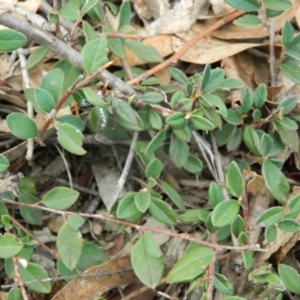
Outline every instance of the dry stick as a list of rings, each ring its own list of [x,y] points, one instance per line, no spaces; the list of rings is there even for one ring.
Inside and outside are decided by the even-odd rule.
[[[29,207],[46,211],[62,215],[62,216],[73,215],[80,216],[85,218],[98,219],[109,221],[119,224],[134,228],[139,231],[149,231],[164,234],[178,238],[190,241],[207,246],[214,249],[214,250],[219,251],[224,249],[235,250],[249,250],[262,252],[266,252],[266,250],[260,248],[259,244],[245,246],[239,247],[234,247],[225,245],[221,245],[204,241],[199,239],[195,238],[188,234],[180,234],[164,230],[158,228],[154,228],[143,226],[125,221],[114,218],[105,214],[95,214],[81,213],[66,211],[58,210],[45,207],[34,204],[25,203],[14,201],[8,199],[2,198],[3,202],[18,206],[22,206]]]
[[[20,284],[22,284],[22,281],[21,276],[18,264],[18,260],[16,255],[15,255],[12,257],[13,261],[15,275],[14,273],[14,279],[16,283],[16,285],[19,285],[20,287],[21,292],[23,300],[28,300],[28,296],[26,292],[25,286]]]
[[[222,27],[245,13],[246,12],[240,11],[233,11],[233,12],[224,17],[218,21],[213,25],[196,36],[187,43],[177,52],[169,58],[164,61],[158,65],[144,73],[134,79],[127,82],[127,84],[131,85],[136,84],[157,72],[167,67],[172,63],[176,63],[179,58],[198,42],[202,39],[207,36],[211,33]]]

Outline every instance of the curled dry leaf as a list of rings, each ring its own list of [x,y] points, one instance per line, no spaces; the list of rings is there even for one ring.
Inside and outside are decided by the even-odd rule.
[[[75,279],[68,284],[53,297],[52,300],[63,300],[67,299],[78,300],[85,299],[94,300],[98,299],[104,293],[116,287],[129,284],[135,282],[139,282],[133,271],[131,267],[130,256],[121,256],[108,261],[98,266],[95,266],[85,271],[82,276]],[[90,276],[93,274],[97,274],[99,276]]]

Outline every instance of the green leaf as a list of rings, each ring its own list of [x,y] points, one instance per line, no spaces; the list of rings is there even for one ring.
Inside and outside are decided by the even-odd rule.
[[[0,51],[3,51],[8,52],[16,50],[22,47],[27,43],[27,39],[25,35],[17,31],[9,29],[2,29],[0,32]]]
[[[163,142],[165,138],[165,134],[166,132],[165,130],[161,130],[155,135],[148,145],[145,151],[148,153],[152,153],[159,149]]]
[[[93,243],[85,240],[83,242],[82,251],[78,262],[76,266],[77,269],[82,270],[86,270],[91,267],[97,265],[101,264],[109,259],[109,258],[101,248]]]
[[[300,277],[296,270],[293,268],[287,265],[281,264],[279,264],[278,269],[278,273],[281,279],[288,290],[294,293],[299,295],[300,293],[300,287],[299,283]]]
[[[12,257],[17,254],[21,251],[23,247],[23,243],[21,241],[17,240],[15,235],[7,233],[3,234],[5,235],[0,234],[0,258],[5,259]]]
[[[192,136],[192,132],[191,130],[187,125],[184,129],[178,130],[173,129],[173,133],[177,139],[182,141],[185,142],[190,142]]]
[[[3,173],[9,168],[10,164],[7,158],[2,154],[0,154],[0,173]]]
[[[233,235],[237,238],[239,237],[242,232],[246,233],[246,227],[244,221],[242,217],[238,215],[231,224],[231,231]]]
[[[152,110],[149,113],[149,121],[153,129],[157,130],[161,130],[163,126],[163,124],[161,116],[156,112]]]
[[[214,226],[219,227],[223,227],[226,225],[231,223],[236,217],[239,211],[240,207],[237,201],[235,200],[226,200],[217,204],[212,213],[212,222]]]
[[[222,294],[231,295],[234,293],[234,288],[232,284],[228,282],[228,280],[224,275],[217,273],[215,273],[213,280],[215,286],[217,290],[219,290]]]
[[[171,185],[164,181],[161,181],[161,185],[162,189],[170,198],[177,207],[183,212],[185,209],[182,198],[181,197],[179,194]]]
[[[83,16],[88,12],[95,7],[98,2],[98,0],[89,0],[89,1],[85,3],[81,9],[81,16]]]
[[[262,172],[265,182],[266,185],[269,190],[274,192],[278,190],[281,182],[282,174],[278,168],[271,162],[267,160],[268,161],[264,161],[262,165]]]
[[[81,144],[84,137],[82,133],[75,127],[69,124],[65,123],[55,122],[55,127],[57,130],[58,137],[58,141],[62,147],[71,153],[77,154],[78,155],[82,155],[86,154],[86,151],[82,148]]]
[[[227,187],[231,190],[232,194],[236,197],[241,197],[243,193],[244,181],[243,176],[236,162],[234,161],[232,161],[229,165],[227,170],[226,177],[226,183]]]
[[[68,222],[71,228],[75,231],[76,231],[81,227],[84,225],[85,221],[83,217],[75,215],[69,215],[68,218]]]
[[[204,272],[204,270],[210,263],[214,256],[214,254],[212,250],[206,247],[197,247],[184,255],[174,266],[169,273],[167,277],[167,283],[173,283],[182,282],[192,280]]]
[[[277,223],[283,216],[285,212],[285,208],[283,207],[271,207],[263,212],[261,216],[258,218],[257,223],[258,224],[263,223],[268,226]]]
[[[248,28],[257,26],[261,24],[262,24],[262,22],[257,16],[251,15],[246,15],[237,19],[233,22],[235,26],[246,27]]]
[[[185,222],[199,222],[199,220],[206,222],[206,220],[210,212],[204,209],[189,209],[184,212],[184,213],[179,215],[178,218],[180,221]]]
[[[56,103],[57,103],[61,96],[62,91],[62,87],[63,85],[65,76],[63,71],[62,70],[58,68],[53,68],[55,69],[50,70],[42,80],[40,88],[43,90],[45,90],[50,93]],[[49,107],[52,104],[48,104]]]
[[[231,89],[235,89],[240,88],[244,86],[244,82],[242,80],[235,78],[227,78],[222,81],[223,82],[219,85],[219,89],[220,88],[224,90]]]
[[[43,211],[39,209],[36,209],[32,207],[21,206],[20,208],[20,212],[23,219],[30,224],[35,225],[42,225],[43,221]],[[19,196],[19,202],[24,203],[34,204],[40,201],[38,198],[32,195],[27,194],[22,192]]]
[[[204,71],[203,74],[203,78],[201,84],[201,89],[203,92],[204,93],[208,93],[218,88],[224,80],[225,74],[224,70],[220,68],[217,68],[213,70],[210,69],[210,67],[206,66]]]
[[[20,263],[19,265],[22,282],[34,281],[38,281],[37,282],[25,285],[31,290],[36,292],[45,294],[50,293],[51,289],[51,283],[48,281],[43,281],[41,280],[49,278],[49,276],[46,272],[43,267],[35,263],[28,263],[28,264],[25,269]]]
[[[221,187],[215,182],[211,182],[210,185],[208,195],[209,199],[209,203],[214,207],[219,203],[223,201],[223,196]]]
[[[132,40],[126,40],[125,42],[125,46],[131,51],[140,59],[144,61],[149,62],[155,63],[156,62],[160,62],[163,60],[161,56],[154,47],[153,47],[149,45],[145,45],[140,42]]]
[[[270,243],[275,241],[277,237],[277,227],[275,225],[271,225],[266,227],[264,235],[265,235],[266,240]]]
[[[290,79],[294,82],[300,85],[300,68],[297,63],[291,62],[288,62],[280,64],[280,67],[284,74]]]
[[[166,118],[166,123],[174,129],[182,129],[187,125],[187,121],[183,112],[176,112],[170,115]]]
[[[255,129],[248,125],[244,127],[243,134],[243,140],[248,149],[256,156],[261,156],[261,149],[259,137]]]
[[[282,231],[294,233],[299,231],[300,229],[300,225],[298,221],[291,219],[284,219],[278,223],[278,226]]]
[[[27,139],[36,137],[38,135],[38,131],[36,125],[33,120],[28,117],[28,116],[21,113],[10,113],[7,118],[7,122],[8,126],[14,135],[21,139]]]
[[[285,218],[295,219],[298,215],[300,211],[300,195],[296,195],[289,199],[289,200],[287,204],[290,209],[290,210],[285,216]]]
[[[176,215],[170,206],[159,198],[152,197],[150,203],[149,210],[152,216],[159,221],[165,224],[170,225],[175,225],[177,220]]]
[[[250,11],[255,11],[259,9],[259,4],[257,0],[225,0],[226,3],[239,10]]]
[[[131,16],[131,8],[130,4],[128,0],[126,0],[122,2],[119,12],[119,29],[120,29],[124,26],[129,24]]]
[[[58,232],[56,244],[57,245],[57,249],[61,259],[65,265],[69,270],[73,270],[76,266],[82,252],[83,240],[79,231],[75,231],[73,230],[68,222],[65,222]]]
[[[184,84],[188,81],[187,77],[182,70],[178,69],[179,68],[169,67],[169,72],[172,78],[176,81],[180,83]]]
[[[57,121],[61,123],[65,123],[69,124],[73,126],[82,132],[84,130],[85,126],[84,122],[78,117],[77,117],[74,115],[64,115],[56,119]]]
[[[150,162],[147,166],[145,173],[146,177],[148,178],[150,177],[155,178],[159,177],[163,169],[163,165],[160,160],[159,160],[155,158],[155,159]]]
[[[92,104],[99,107],[103,108],[107,108],[108,106],[108,105],[101,97],[97,95],[95,91],[94,91],[89,87],[85,87],[87,88],[83,88],[83,91],[88,101]]]
[[[183,166],[184,169],[190,173],[195,174],[196,174],[201,172],[203,168],[203,164],[201,160],[197,157],[193,155],[189,155],[184,165]]]
[[[177,137],[172,137],[169,151],[170,153],[170,155],[175,165],[179,168],[181,168],[186,162],[189,156],[189,147],[187,143],[176,138]]]
[[[213,130],[215,127],[213,123],[205,118],[199,115],[200,114],[196,111],[195,111],[192,113],[191,120],[194,126],[198,129],[205,131]]]
[[[142,213],[140,212],[136,206],[135,201],[135,193],[129,193],[122,196],[118,205],[116,213],[117,217],[121,219],[124,219],[130,222],[136,222],[142,217]]]
[[[22,300],[22,294],[19,288],[18,287],[14,287],[10,289],[8,293],[7,298],[6,300]]]
[[[105,65],[108,61],[106,53],[107,41],[107,40],[104,34],[101,37],[94,40],[90,41],[83,47],[82,52],[81,54],[84,67],[84,68],[87,72],[92,73],[96,71],[99,67]]]
[[[255,98],[253,91],[250,88],[246,87],[242,89],[242,104],[239,109],[242,115],[246,115],[248,113],[252,106],[254,102],[254,98]]]
[[[141,191],[137,193],[136,193],[134,198],[135,204],[137,208],[140,212],[145,213],[149,207],[151,199],[151,195],[149,191]]]
[[[88,22],[87,21],[83,21],[82,24],[82,26],[85,37],[86,42],[88,42],[97,38],[98,37],[96,32],[92,25]]]
[[[289,48],[288,47],[293,37],[293,28],[290,22],[287,21],[286,20],[282,29],[282,43],[285,48]]]
[[[54,209],[62,210],[68,208],[75,203],[79,196],[78,192],[72,189],[65,187],[55,187],[45,194],[42,199],[42,203],[47,207]]]
[[[244,265],[246,269],[247,270],[251,269],[253,265],[253,252],[249,250],[245,250],[241,253],[243,254],[243,259]]]
[[[278,108],[281,108],[282,110],[282,114],[286,114],[292,111],[296,106],[298,101],[298,97],[296,96],[290,96],[282,100],[278,106]]]
[[[222,299],[225,300],[247,300],[247,299],[242,297],[236,296],[229,296]]]
[[[28,70],[35,67],[36,66],[43,61],[43,60],[46,56],[49,51],[48,47],[44,46],[39,46],[30,54],[26,62],[26,67]]]
[[[34,94],[33,92],[34,97],[34,101],[36,105],[36,108],[37,112],[46,113],[50,113],[55,106],[55,101],[51,94],[47,91],[43,89],[34,89]]]
[[[217,145],[219,146],[223,146],[224,145],[233,137],[235,137],[235,134],[237,127],[238,126],[234,125],[228,123],[221,127],[220,129],[219,127],[215,132],[215,137],[217,141]]]
[[[289,9],[293,7],[293,2],[292,2],[289,0],[273,1],[275,0],[264,0],[264,5],[268,8],[274,10],[285,10]]]
[[[158,92],[149,92],[147,93],[146,93],[140,98],[144,101],[150,104],[157,104],[163,101],[164,99],[164,95],[162,93]]]
[[[148,287],[154,289],[159,283],[163,275],[164,265],[163,261],[162,254],[159,247],[154,240],[152,234],[149,232],[145,232],[143,236],[137,241],[133,248],[131,252],[131,263],[135,273],[142,283]]]
[[[262,155],[266,157],[266,156],[270,155],[269,154],[272,150],[273,144],[273,140],[271,136],[267,134],[263,134],[262,138],[261,139],[261,143]]]
[[[107,44],[110,51],[119,58],[121,59],[125,59],[125,55],[124,40],[120,38],[110,38],[107,40]],[[109,32],[116,32],[113,28],[109,26],[104,25],[103,24],[102,29],[104,33]]]

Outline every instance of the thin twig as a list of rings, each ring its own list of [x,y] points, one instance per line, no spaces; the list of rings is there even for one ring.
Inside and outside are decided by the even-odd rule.
[[[117,224],[120,224],[125,226],[134,228],[139,231],[149,231],[164,234],[178,238],[190,241],[207,246],[218,251],[225,249],[234,250],[249,250],[253,251],[266,252],[266,250],[259,247],[261,246],[257,244],[253,245],[249,245],[238,247],[229,246],[225,245],[221,245],[208,242],[195,238],[189,234],[183,233],[177,233],[157,228],[147,227],[121,220],[115,218],[107,214],[91,214],[74,212],[58,210],[45,207],[35,204],[24,203],[10,200],[11,199],[2,198],[1,201],[8,203],[12,205],[29,207],[46,211],[54,213],[59,214],[65,217],[68,215],[73,215],[80,216],[85,218],[98,219],[104,220],[111,221]]]
[[[14,267],[15,274],[14,275],[15,284],[13,285],[18,285],[20,286],[21,294],[22,294],[23,300],[28,300],[28,296],[26,292],[26,290],[22,282],[22,280],[18,264],[18,261],[17,256],[13,256],[12,258]]]

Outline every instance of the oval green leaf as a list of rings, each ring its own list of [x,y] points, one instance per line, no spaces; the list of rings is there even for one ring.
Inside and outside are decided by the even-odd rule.
[[[227,201],[223,201],[216,205],[216,206],[212,213],[212,222],[214,226],[219,227],[223,227],[228,224],[229,224],[234,220],[237,215],[239,211],[240,207],[237,201],[235,200],[225,200]]]
[[[17,31],[9,29],[2,29],[0,32],[0,51],[10,52],[18,49],[25,45],[27,43],[27,39],[25,35]]]
[[[10,113],[7,118],[7,122],[8,126],[14,135],[21,139],[27,139],[37,137],[38,133],[37,127],[33,120],[31,119],[27,116],[21,113]]]

